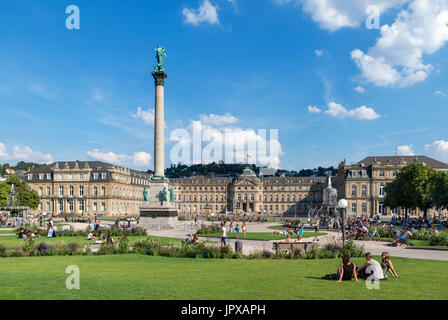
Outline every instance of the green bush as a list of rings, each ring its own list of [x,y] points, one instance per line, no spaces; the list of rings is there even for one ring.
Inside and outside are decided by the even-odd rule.
[[[448,246],[448,232],[444,231],[440,231],[436,232],[431,232],[429,236],[429,242],[431,246]]]

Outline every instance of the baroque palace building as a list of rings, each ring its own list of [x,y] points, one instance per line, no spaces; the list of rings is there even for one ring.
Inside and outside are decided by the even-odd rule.
[[[179,215],[187,217],[217,215],[222,214],[241,215],[245,213],[253,215],[271,215],[306,216],[311,209],[322,208],[323,191],[327,186],[325,177],[260,177],[247,167],[237,178],[213,176],[170,179],[170,183],[175,192],[175,200]],[[39,214],[48,213],[52,215],[87,216],[99,215],[110,216],[138,216],[140,207],[143,202],[143,191],[145,187],[150,192],[150,174],[98,161],[74,161],[70,162],[56,162],[27,173],[23,178],[39,194],[41,201],[38,209],[32,213]],[[347,210],[348,216],[374,217],[378,215],[404,215],[403,209],[392,210],[384,206],[385,188],[386,184],[392,181],[403,168],[414,163],[424,164],[436,170],[448,171],[448,164],[423,156],[383,156],[379,157],[368,157],[357,163],[348,165],[345,160],[340,163],[337,176],[331,179],[338,192],[338,198],[346,198],[349,204]],[[409,215],[423,215],[418,209],[408,209]]]
[[[393,181],[397,175],[403,168],[412,164],[423,164],[436,170],[444,171],[448,171],[448,165],[444,163],[425,156],[381,156],[377,157],[368,157],[355,164],[347,165],[345,161],[341,162],[338,169],[338,173],[336,178],[338,195],[339,198],[345,198],[348,202],[347,212],[349,216],[361,216],[374,217],[380,215],[400,215],[404,216],[404,209],[400,208],[392,210],[384,205],[385,191],[385,187],[387,183]],[[423,212],[417,209],[408,209],[408,215],[423,215]],[[434,210],[430,210],[428,214],[432,214]]]
[[[176,179],[170,179],[171,185],[175,188],[178,211],[180,215],[190,217],[198,215],[203,216],[218,214],[238,214],[285,215],[296,216],[308,214],[309,207],[322,201],[322,191],[325,186],[325,177],[259,177],[247,167],[238,178],[220,177],[196,177]]]
[[[33,214],[42,214],[78,216],[92,216],[96,215],[113,216],[138,216],[140,206],[143,200],[143,191],[145,187],[149,190],[149,174],[98,161],[73,161],[69,162],[56,162],[29,172],[22,178],[28,183],[30,187],[38,193],[41,200],[38,209],[34,210]]]

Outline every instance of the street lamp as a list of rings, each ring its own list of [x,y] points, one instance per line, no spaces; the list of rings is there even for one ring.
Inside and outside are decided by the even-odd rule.
[[[345,209],[346,209],[348,205],[348,201],[345,199],[341,199],[338,201],[338,205],[341,209],[342,231],[342,244],[344,247],[345,239]]]

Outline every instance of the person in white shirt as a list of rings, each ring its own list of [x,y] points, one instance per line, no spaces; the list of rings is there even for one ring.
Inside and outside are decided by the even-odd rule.
[[[226,246],[226,243],[227,231],[224,223],[222,223],[221,226],[221,246]]]
[[[384,275],[383,270],[379,262],[373,259],[372,254],[369,252],[365,255],[366,259],[366,263],[361,267],[357,270],[359,277],[366,279],[368,278],[372,280],[374,280],[368,277],[372,276],[372,274],[376,281],[377,280],[382,280],[384,279]]]

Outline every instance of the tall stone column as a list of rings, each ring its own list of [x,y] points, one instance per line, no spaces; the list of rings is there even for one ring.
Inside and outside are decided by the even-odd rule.
[[[164,82],[168,75],[164,72],[153,72],[152,74],[155,80],[155,121],[154,126],[155,130],[154,137],[154,174],[153,179],[164,179],[164,127]]]

